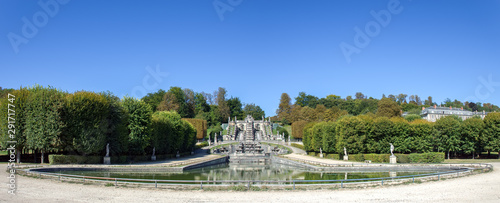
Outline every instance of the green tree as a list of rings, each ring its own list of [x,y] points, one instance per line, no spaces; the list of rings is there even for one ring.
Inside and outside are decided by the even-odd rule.
[[[210,107],[207,102],[206,98],[204,97],[202,93],[196,93],[195,96],[195,113],[198,114],[211,111],[210,110]]]
[[[281,121],[285,124],[290,124],[291,120],[290,117],[292,106],[291,100],[290,96],[286,93],[282,93],[280,100],[279,106],[276,112],[276,113]]]
[[[365,148],[366,141],[368,130],[369,130],[365,121],[358,117],[352,116],[343,117],[337,121],[336,129],[335,130],[337,134],[336,140],[337,140],[336,147],[337,153],[342,153],[345,146],[349,154],[362,153],[366,151]]]
[[[243,110],[246,116],[247,115],[251,115],[253,118],[258,119],[264,117],[265,117],[265,113],[261,108],[261,107],[254,104],[246,104]]]
[[[442,151],[446,151],[448,159],[450,158],[450,152],[459,152],[461,144],[460,134],[460,119],[456,116],[447,116],[437,120],[434,126],[437,131],[438,140],[440,144],[438,146],[438,150]]]
[[[26,132],[25,134],[26,126],[26,112],[27,100],[28,100],[30,91],[25,87],[20,87],[19,90],[9,89],[3,89],[2,92],[4,92],[0,96],[0,131],[0,146],[4,146],[2,148],[7,148],[7,141],[16,141],[16,162],[19,163],[21,159],[21,153],[26,146]],[[9,122],[8,117],[11,117],[15,119],[15,124],[10,129],[8,125]],[[13,140],[9,135],[9,130],[15,130],[15,136]],[[10,113],[8,109],[14,110],[15,116],[8,116],[9,112]],[[9,108],[9,104],[15,105],[13,107]],[[13,94],[13,97],[9,98],[9,94]]]
[[[122,101],[122,105],[127,114],[128,114],[126,124],[128,132],[129,142],[129,153],[132,155],[144,155],[145,149],[150,143],[150,128],[152,112],[150,106],[143,101],[128,97],[124,97]]]
[[[393,117],[398,116],[400,115],[401,107],[395,102],[388,98],[382,98],[378,103],[378,105],[377,116],[381,116],[390,118]]]
[[[484,119],[484,129],[482,142],[485,150],[489,152],[494,151],[500,151],[500,113],[498,112],[494,112],[486,115]],[[499,154],[499,160],[500,158],[500,152]]]
[[[436,133],[432,123],[422,119],[418,119],[411,122],[409,127],[410,139],[410,149],[412,152],[421,153],[431,152],[433,148],[433,140]]]
[[[229,107],[230,111],[231,118],[233,118],[236,116],[238,120],[240,120],[244,119],[245,116],[242,108],[242,104],[239,98],[237,97],[232,97],[226,101]]]
[[[166,93],[166,91],[162,89],[160,89],[156,92],[154,93],[149,93],[141,99],[149,105],[153,111],[153,112],[157,110],[157,108],[162,101]]]
[[[110,143],[110,154],[117,155],[125,155],[128,151],[128,146],[129,136],[127,128],[127,124],[128,116],[123,107],[119,98],[108,91],[108,92],[101,93],[107,101],[108,107],[108,113],[106,117],[107,124],[106,133],[106,143]],[[106,148],[102,148],[101,154],[104,154]]]
[[[109,113],[109,106],[108,102],[104,96],[93,92],[79,91],[81,92],[76,92],[67,96],[62,117],[65,124],[64,133],[67,146],[66,150],[73,150],[78,153],[84,155],[97,155],[105,149],[106,141],[106,133],[108,124],[106,119]]]
[[[295,105],[298,105],[302,107],[307,106],[312,107],[310,108],[315,108],[316,104],[317,104],[318,98],[312,95],[306,95],[306,93],[304,92],[300,92],[298,96],[294,99],[296,100]]]
[[[169,111],[173,110],[177,112],[184,118],[193,118],[194,116],[194,111],[188,104],[186,100],[187,100],[185,93],[180,87],[171,87],[167,93],[164,96],[162,101],[158,106],[157,110],[162,111]]]
[[[41,151],[41,162],[44,163],[44,152],[56,150],[60,149],[61,143],[61,133],[64,127],[64,123],[61,118],[61,114],[64,106],[64,101],[65,93],[49,86],[48,88],[37,85],[29,89],[30,93],[27,101],[26,110],[26,131],[25,129],[26,137],[26,144],[30,149],[39,150]]]
[[[466,120],[462,122],[461,129],[460,128],[461,135],[462,151],[467,154],[472,154],[472,157],[474,160],[475,152],[480,151],[480,138],[482,131],[484,128],[484,123],[482,119],[477,117],[473,117]]]
[[[411,121],[422,119],[420,115],[414,114],[407,114],[409,115],[405,116],[405,119],[410,122],[413,122]]]
[[[336,133],[335,129],[336,127],[336,123],[334,122],[326,122],[323,127],[322,142],[322,149],[327,153],[335,153],[336,151],[335,145],[336,143]]]
[[[386,117],[379,117],[374,120],[370,133],[368,134],[367,143],[367,152],[370,153],[381,153],[383,150],[384,154],[387,150],[386,149],[389,145],[390,141],[389,140],[392,136],[392,132],[393,124],[391,120],[390,120]]]
[[[224,122],[222,123],[228,122],[228,118],[231,114],[229,106],[226,99],[226,95],[227,93],[225,88],[219,87],[219,88],[217,92],[217,99],[218,111],[219,115],[221,118],[221,122]]]
[[[394,151],[402,153],[408,153],[412,151],[412,140],[409,134],[409,123],[404,118],[398,117],[394,117],[390,119],[392,122],[392,132],[393,136],[390,140],[391,144],[392,142],[395,148]],[[388,147],[384,147],[383,153],[386,153],[390,151]]]

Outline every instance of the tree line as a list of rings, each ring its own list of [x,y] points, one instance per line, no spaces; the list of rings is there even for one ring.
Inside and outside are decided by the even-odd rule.
[[[179,87],[172,87],[167,91],[161,89],[153,93],[149,93],[141,99],[149,105],[153,111],[175,111],[179,113],[182,118],[193,118],[207,120],[207,124],[211,129],[208,131],[215,130],[222,123],[227,123],[230,116],[232,120],[235,118],[242,120],[247,115],[251,115],[255,118],[260,118],[265,116],[265,112],[261,108],[261,107],[252,103],[244,104],[241,101],[238,97],[233,97],[227,98],[227,89],[220,87],[213,94],[202,92],[195,92],[192,90],[187,88],[183,89]]]
[[[487,115],[483,120],[477,116],[463,121],[456,116],[449,116],[441,118],[434,123],[419,119],[410,122],[401,117],[378,117],[374,114],[369,114],[354,116],[350,115],[344,116],[333,122],[313,122],[299,121],[292,124],[293,136],[302,136],[304,146],[307,151],[312,151],[319,152],[321,147],[323,152],[343,154],[344,147],[346,147],[348,154],[369,153],[390,153],[390,142],[395,146],[395,152],[406,153],[445,152],[448,158],[452,155],[471,155],[475,157],[482,152],[500,152],[500,113],[494,112]]]
[[[400,116],[401,112],[408,112],[409,115],[419,115],[421,111],[422,107],[428,107],[436,105],[459,108],[472,111],[482,111],[491,112],[500,111],[499,107],[490,103],[461,102],[457,100],[451,101],[451,99],[447,99],[439,104],[433,101],[433,99],[430,95],[426,100],[422,100],[418,95],[411,95],[403,94],[393,95],[391,94],[387,96],[384,94],[381,99],[376,99],[372,97],[368,97],[360,92],[356,93],[354,99],[351,95],[344,98],[333,94],[329,95],[324,98],[319,98],[301,91],[293,104],[291,97],[286,93],[282,93],[277,111],[276,112],[277,116],[274,120],[287,124],[302,120],[309,121],[334,121],[345,115],[361,115],[371,113],[381,116]]]
[[[171,154],[191,151],[196,141],[196,130],[189,122],[181,120],[181,114],[174,111],[159,111],[153,112],[151,105],[144,101],[128,97],[121,99],[108,92],[97,93],[85,91],[69,93],[50,87],[35,86],[31,87],[22,87],[18,89],[2,90],[0,100],[0,143],[3,147],[7,146],[7,141],[11,141],[8,135],[7,116],[8,102],[7,97],[8,92],[16,97],[13,103],[15,110],[16,150],[20,153],[30,150],[41,152],[43,161],[43,152],[55,152],[64,154],[89,155],[104,155],[106,143],[110,143],[110,152],[112,156],[129,155],[133,156],[151,154],[153,147],[158,154]]]

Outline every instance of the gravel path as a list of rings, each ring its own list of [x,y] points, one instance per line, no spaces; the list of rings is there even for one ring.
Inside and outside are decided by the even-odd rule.
[[[13,196],[7,193],[6,178],[2,178],[4,183],[0,184],[0,202],[235,202],[342,202],[496,202],[500,202],[500,169],[492,172],[455,179],[417,184],[378,187],[374,188],[356,189],[297,191],[238,192],[232,191],[201,191],[197,190],[183,191],[150,188],[146,189],[105,187],[98,185],[87,185],[63,182],[59,182],[55,180],[39,179],[17,176],[17,194]],[[7,177],[6,164],[0,164],[0,177]],[[500,163],[493,163],[495,168],[500,168]]]

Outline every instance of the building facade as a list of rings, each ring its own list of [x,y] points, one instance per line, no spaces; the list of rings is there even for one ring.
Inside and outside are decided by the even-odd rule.
[[[423,120],[424,119],[428,121],[433,122],[434,122],[439,119],[446,116],[456,115],[457,116],[463,120],[477,116],[481,118],[482,119],[484,119],[487,114],[488,113],[484,111],[480,112],[475,111],[475,112],[464,110],[463,107],[461,108],[443,107],[437,107],[435,104],[433,107],[429,107],[429,108],[422,107],[421,115]]]

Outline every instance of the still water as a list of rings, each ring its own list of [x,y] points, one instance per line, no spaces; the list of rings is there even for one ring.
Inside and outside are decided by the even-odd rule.
[[[271,164],[261,165],[253,163],[254,164],[222,164],[184,171],[183,173],[155,172],[140,172],[100,171],[56,171],[65,174],[80,175],[100,177],[119,178],[145,179],[168,180],[208,180],[212,181],[229,180],[278,180],[282,181],[297,180],[330,180],[353,179],[373,178],[402,176],[433,173],[443,171],[441,170],[405,171],[349,172],[328,172],[308,171],[304,169],[283,165]]]

